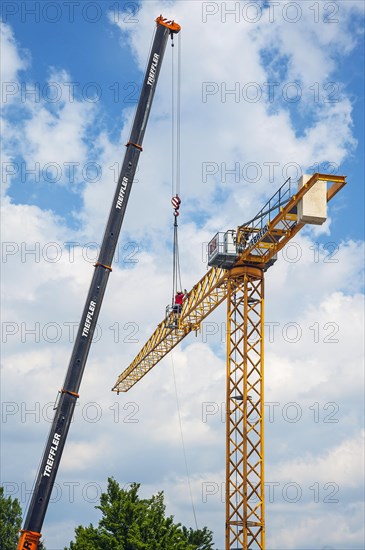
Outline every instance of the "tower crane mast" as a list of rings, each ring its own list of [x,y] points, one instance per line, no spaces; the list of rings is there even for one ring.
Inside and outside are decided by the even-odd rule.
[[[130,136],[112,204],[99,255],[86,300],[64,384],[59,396],[54,418],[37,475],[33,493],[17,548],[19,550],[37,550],[41,535],[41,530],[68,433],[90,347],[107,284],[115,251],[138,162],[160,70],[169,35],[179,32],[181,26],[160,16],[156,20],[157,26]]]
[[[191,332],[199,328],[203,320],[225,300],[227,304],[226,451],[226,478],[225,493],[226,511],[225,550],[265,550],[264,445],[264,274],[275,262],[279,251],[308,223],[321,224],[326,220],[327,204],[346,183],[346,177],[316,173],[311,176],[302,176],[298,184],[298,189],[294,189],[289,178],[252,220],[224,233],[217,233],[208,245],[208,265],[213,266],[193,287],[187,296],[177,320],[173,312],[157,326],[155,331],[129,366],[118,378],[112,390],[118,393],[128,391],[180,342]]]

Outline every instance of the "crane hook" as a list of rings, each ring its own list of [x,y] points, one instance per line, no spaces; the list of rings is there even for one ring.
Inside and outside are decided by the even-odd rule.
[[[171,200],[171,202],[174,208],[174,215],[175,217],[179,216],[179,210],[181,202],[181,200],[177,193]]]

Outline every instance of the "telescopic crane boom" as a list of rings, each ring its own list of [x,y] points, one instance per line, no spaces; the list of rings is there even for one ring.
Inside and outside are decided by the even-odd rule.
[[[64,447],[77,398],[94,331],[102,303],[109,276],[112,270],[111,266],[138,162],[160,70],[168,38],[173,33],[179,33],[180,25],[161,16],[156,19],[157,25],[144,80],[131,132],[111,208],[100,251],[83,312],[64,384],[60,394],[54,418],[35,483],[34,490],[18,545],[17,550],[37,550],[41,534],[41,530]]]
[[[158,327],[127,369],[119,376],[112,390],[118,392],[126,392],[135,384],[181,341],[190,332],[198,329],[205,318],[223,301],[227,301],[227,337],[226,422],[226,478],[225,493],[226,511],[225,550],[265,550],[264,491],[264,273],[276,260],[277,253],[308,223],[322,224],[326,218],[327,204],[346,183],[346,177],[315,173],[311,176],[302,176],[297,189],[293,189],[290,179],[286,181],[253,219],[234,230],[216,234],[208,245],[208,265],[213,266],[191,290],[184,302],[177,322],[173,311]]]

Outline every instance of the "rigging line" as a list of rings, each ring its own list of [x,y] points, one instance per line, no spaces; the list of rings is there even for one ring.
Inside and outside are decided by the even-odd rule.
[[[177,287],[179,283],[178,262],[178,230],[176,227],[176,246],[175,248],[176,252],[175,251],[176,259],[175,265],[176,273],[176,283]],[[176,290],[181,290],[180,288],[178,289],[176,287]]]
[[[177,242],[177,250],[178,248],[177,257],[177,270],[179,282],[179,286],[182,293],[183,292],[183,288],[181,275],[180,268],[179,251],[179,246]]]
[[[174,304],[174,301],[177,289],[176,287],[177,283],[176,278],[176,271],[177,273],[176,266],[176,251],[177,231],[177,219],[175,216],[174,226],[173,247],[173,280],[172,295],[172,299],[171,303]]]
[[[176,228],[176,266],[177,276],[179,284],[179,288],[182,292],[183,290],[181,276],[180,265],[179,252],[178,233]]]
[[[176,280],[176,276],[175,261],[176,263],[175,257],[176,239],[175,235],[176,231],[175,224],[176,224],[176,220],[175,219],[173,238],[173,277],[172,294],[172,298],[171,302],[173,306],[174,303],[174,299],[176,294],[176,288],[175,290],[176,283],[175,278]]]
[[[192,509],[195,525],[197,531],[199,529],[197,519],[193,498],[191,486],[190,475],[187,458],[184,439],[182,425],[179,400],[176,380],[174,364],[173,356],[173,352],[171,352],[171,360],[175,392],[176,402],[178,414],[179,423],[181,439],[185,466],[188,483],[190,497]]]
[[[172,297],[172,304],[174,304],[174,300],[178,289],[179,284],[179,290],[183,291],[182,290],[182,283],[180,269],[179,253],[178,234],[178,230],[177,217],[175,213],[174,227],[173,240],[173,274]]]
[[[179,194],[180,190],[180,168],[181,164],[180,159],[180,122],[181,120],[180,113],[181,93],[180,95],[181,83],[181,38],[179,34],[178,41],[178,54],[177,76],[176,75],[176,55],[173,50],[172,54],[171,77],[172,82],[171,87],[171,107],[172,111],[171,120],[171,144],[172,152],[171,171],[172,203],[175,209],[174,216],[173,259],[173,288],[172,303],[173,305],[178,288],[182,291],[182,285],[180,268],[177,219],[180,202]]]
[[[177,140],[176,149],[176,154],[177,158],[176,163],[176,190],[177,194],[180,194],[181,161],[180,163],[181,153],[181,138],[180,134],[181,118],[181,35],[179,32],[178,37],[178,64],[177,69],[178,73],[177,78],[177,117],[176,142]]]
[[[171,114],[172,112],[171,119],[171,177],[172,197],[175,193],[175,184],[174,186],[175,180],[175,131],[176,133],[175,126],[175,73],[174,68],[175,64],[174,53],[175,48],[172,47],[171,64]],[[173,41],[171,45],[173,46]]]
[[[178,290],[182,292],[182,281],[181,276],[179,255],[178,232],[177,217],[175,217],[174,227],[173,246],[173,274],[172,297],[172,306],[175,302],[175,297]]]

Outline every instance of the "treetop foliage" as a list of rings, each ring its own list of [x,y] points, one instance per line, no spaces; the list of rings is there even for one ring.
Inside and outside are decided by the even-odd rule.
[[[212,534],[207,528],[194,530],[186,528],[179,523],[174,523],[174,516],[165,516],[166,507],[164,503],[164,493],[160,492],[148,499],[141,499],[138,494],[140,484],[134,482],[126,489],[121,488],[116,480],[108,478],[107,492],[101,494],[100,503],[96,508],[101,511],[102,516],[96,528],[91,523],[88,527],[78,526],[75,530],[76,539],[64,550],[209,550],[213,549]]]

